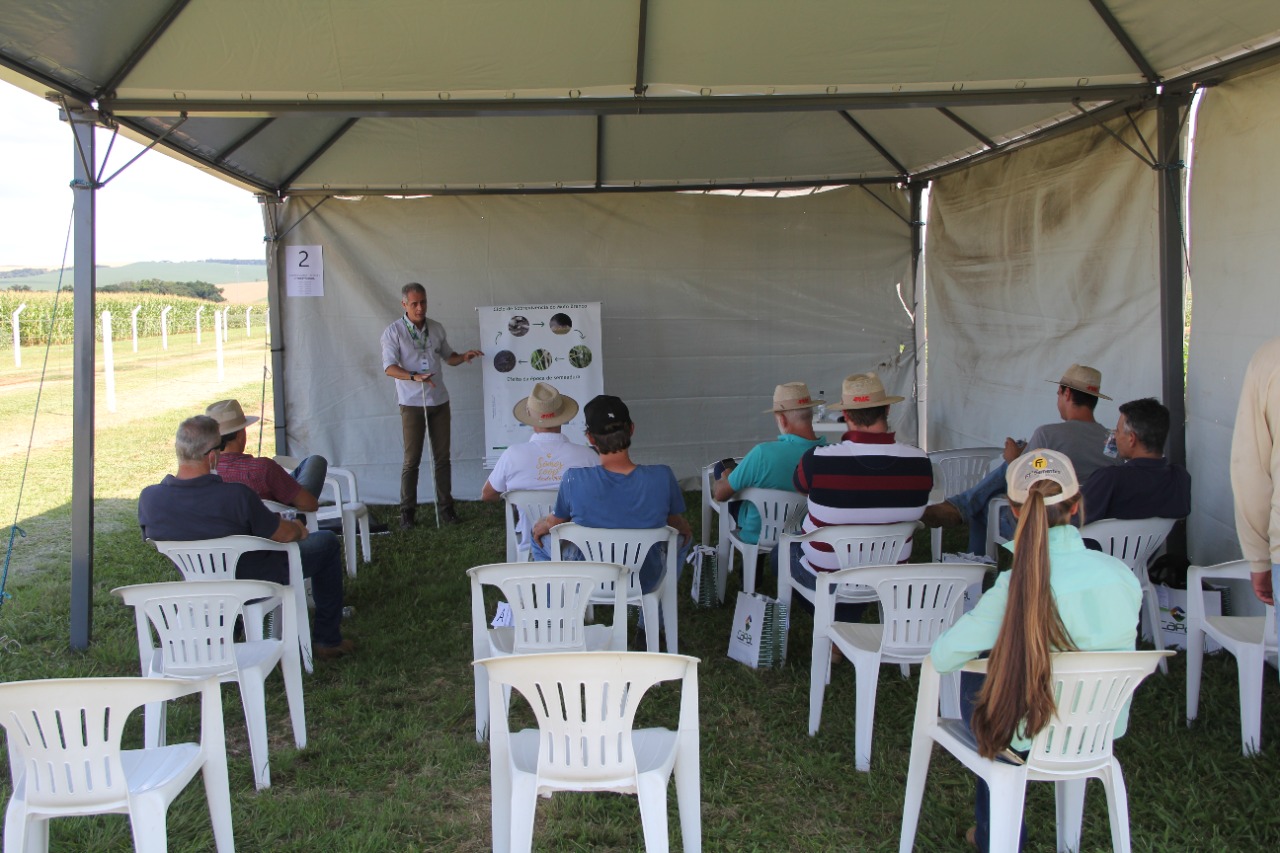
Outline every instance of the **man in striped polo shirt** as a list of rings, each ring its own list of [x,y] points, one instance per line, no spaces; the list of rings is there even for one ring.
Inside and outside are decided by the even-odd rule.
[[[811,449],[803,455],[794,475],[795,490],[808,495],[808,513],[803,526],[805,533],[829,525],[852,524],[883,524],[920,519],[932,488],[932,466],[924,450],[897,442],[888,425],[889,406],[905,398],[886,394],[880,379],[874,372],[849,376],[843,381],[841,405],[848,428],[839,444]],[[792,576],[811,590],[815,585],[815,571],[833,571],[840,567],[829,545],[803,543],[803,560],[792,559]],[[836,614],[837,621],[859,621],[862,605],[839,605]],[[911,548],[909,541],[899,558],[903,561],[910,558]],[[808,604],[802,597],[795,603]]]

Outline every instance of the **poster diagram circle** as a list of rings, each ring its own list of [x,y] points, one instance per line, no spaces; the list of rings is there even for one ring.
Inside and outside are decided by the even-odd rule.
[[[573,322],[569,315],[561,312],[555,314],[550,318],[549,325],[551,331],[558,335],[563,335],[569,333],[573,327]]]
[[[546,371],[551,368],[553,361],[552,353],[548,350],[544,349],[535,349],[530,356],[530,363],[532,368],[537,371]]]
[[[514,315],[508,322],[508,331],[512,336],[521,337],[528,333],[530,326],[529,320],[524,315]]]
[[[508,350],[502,350],[494,356],[492,362],[495,369],[502,373],[507,373],[515,368],[517,361],[515,354]]]
[[[592,358],[592,353],[588,346],[579,344],[571,348],[569,352],[569,361],[572,366],[579,369],[584,368],[591,364]]]

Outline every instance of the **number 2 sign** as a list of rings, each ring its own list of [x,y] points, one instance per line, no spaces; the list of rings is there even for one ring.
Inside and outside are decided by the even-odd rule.
[[[284,268],[286,283],[286,292],[288,297],[316,297],[323,296],[324,284],[322,246],[285,246]]]

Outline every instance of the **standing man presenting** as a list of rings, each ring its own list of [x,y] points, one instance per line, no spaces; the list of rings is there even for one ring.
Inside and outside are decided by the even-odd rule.
[[[1234,498],[1236,528],[1244,559],[1251,564],[1254,594],[1265,604],[1273,604],[1275,584],[1280,573],[1280,337],[1262,345],[1254,354],[1246,370],[1234,427],[1230,461],[1230,476]]]
[[[424,442],[429,432],[432,453],[436,501],[440,520],[450,524],[459,523],[451,492],[450,437],[450,415],[449,398],[441,373],[442,363],[456,367],[484,354],[476,349],[457,354],[448,344],[444,327],[438,322],[427,318],[427,295],[423,286],[415,282],[402,287],[403,316],[387,327],[381,337],[382,362],[385,374],[394,379],[401,416],[404,452],[401,480],[400,525],[402,530],[411,528],[415,520],[418,478]]]

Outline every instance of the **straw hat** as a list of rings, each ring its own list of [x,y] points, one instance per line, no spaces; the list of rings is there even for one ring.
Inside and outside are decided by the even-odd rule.
[[[241,406],[237,400],[229,399],[216,402],[207,407],[205,414],[218,422],[220,435],[224,436],[231,435],[258,421],[258,416],[246,417]]]
[[[1093,395],[1105,400],[1111,400],[1112,398],[1100,393],[1101,375],[1100,371],[1088,366],[1073,363],[1058,381],[1050,380],[1045,381],[1055,384],[1068,387],[1086,394]]]
[[[838,407],[843,410],[873,408],[903,401],[905,398],[901,396],[887,396],[882,383],[875,372],[847,376],[842,382],[842,398]]]
[[[1013,502],[1021,504],[1026,502],[1031,485],[1042,480],[1050,480],[1059,484],[1063,493],[1045,498],[1044,502],[1046,506],[1058,504],[1075,498],[1079,493],[1079,481],[1069,458],[1063,454],[1049,449],[1036,449],[1025,453],[1012,462],[1006,472],[1007,496]]]
[[[807,383],[796,381],[777,385],[773,395],[773,407],[764,413],[778,413],[823,405],[825,401],[812,399]]]
[[[520,422],[533,427],[549,428],[563,425],[574,418],[580,409],[578,403],[570,397],[561,394],[552,386],[546,383],[537,382],[528,397],[519,401],[513,409],[513,415]]]

